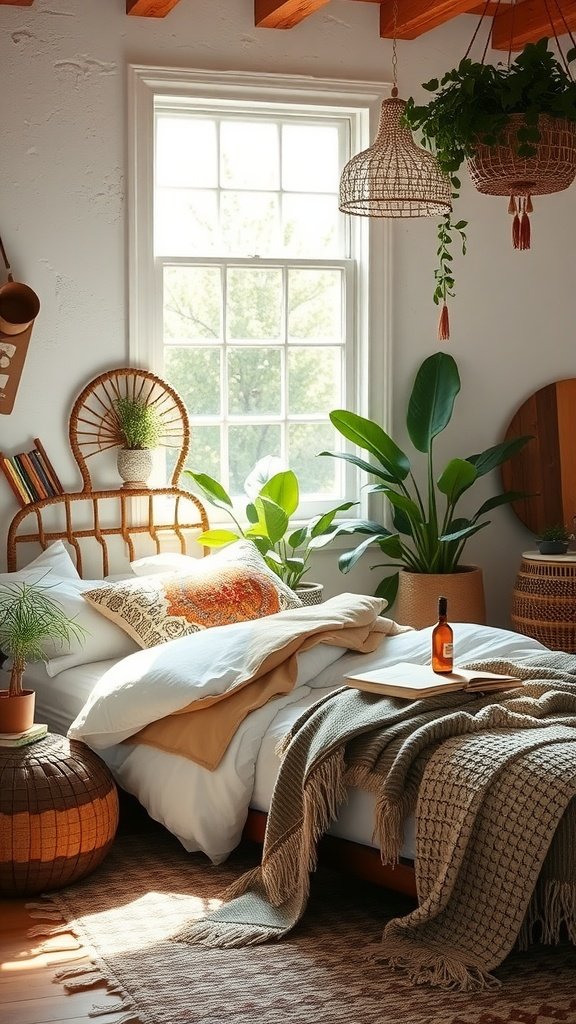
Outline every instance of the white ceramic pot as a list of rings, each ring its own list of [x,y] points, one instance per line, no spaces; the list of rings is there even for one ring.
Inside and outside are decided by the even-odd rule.
[[[132,449],[122,448],[118,450],[117,465],[119,474],[124,483],[124,488],[146,488],[148,480],[151,474],[153,465],[151,449]]]

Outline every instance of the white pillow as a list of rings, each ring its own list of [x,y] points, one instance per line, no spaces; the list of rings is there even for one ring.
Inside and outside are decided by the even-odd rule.
[[[14,572],[0,574],[0,585],[7,583],[13,583],[22,580],[40,579],[50,571],[55,577],[79,580],[79,574],[74,563],[63,542],[58,540],[46,548],[31,562],[21,569]]]
[[[201,559],[180,553],[169,552],[145,556],[131,562],[130,567],[136,576],[140,576],[178,572],[191,573],[195,567],[194,563],[198,563]]]
[[[66,579],[53,578],[48,581],[51,585],[49,596],[61,606],[65,614],[86,630],[85,636],[81,639],[72,638],[69,649],[53,642],[46,645],[45,652],[48,659],[46,665],[47,674],[52,678],[67,669],[75,666],[108,659],[120,659],[138,650],[139,646],[120,628],[92,609],[82,596],[83,592],[102,586],[102,580]]]

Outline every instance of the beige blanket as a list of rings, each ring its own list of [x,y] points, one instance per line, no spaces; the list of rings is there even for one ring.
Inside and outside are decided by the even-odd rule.
[[[385,606],[386,601],[364,595],[342,594],[321,605],[288,610],[251,623],[250,649],[245,652],[244,662],[233,687],[223,692],[198,699],[166,717],[148,725],[125,741],[129,744],[143,743],[190,759],[211,771],[217,767],[237,729],[247,715],[273,698],[286,694],[292,690],[297,679],[299,654],[320,643],[342,647],[352,651],[370,653],[377,649],[384,637],[407,631],[410,627],[400,625],[380,614]]]
[[[270,809],[261,867],[242,877],[226,895],[232,900],[175,936],[176,940],[213,946],[244,946],[281,938],[298,920],[306,907],[310,872],[316,864],[316,841],[336,815],[349,785],[360,785],[377,794],[376,823],[385,861],[398,859],[405,817],[416,808],[418,907],[409,916],[388,923],[375,956],[407,969],[412,981],[471,991],[498,984],[492,973],[519,939],[526,944],[532,936],[556,943],[565,932],[576,943],[576,656],[540,654],[522,662],[484,662],[471,667],[518,675],[526,682],[523,688],[485,697],[451,693],[412,703],[343,689],[302,715],[285,740],[285,753]]]

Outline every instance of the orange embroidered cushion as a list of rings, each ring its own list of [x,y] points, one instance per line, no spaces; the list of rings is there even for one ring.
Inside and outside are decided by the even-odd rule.
[[[271,577],[242,564],[223,564],[219,560],[208,557],[201,560],[192,574],[174,573],[149,576],[126,580],[85,592],[83,596],[93,607],[119,626],[144,649],[208,628],[268,616],[287,607],[286,599]]]

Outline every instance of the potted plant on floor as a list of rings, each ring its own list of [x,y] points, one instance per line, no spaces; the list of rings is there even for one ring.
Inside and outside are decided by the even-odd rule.
[[[123,439],[123,444],[118,453],[117,462],[118,471],[126,488],[146,487],[146,483],[152,471],[152,450],[158,445],[163,433],[162,416],[154,404],[150,404],[141,398],[125,395],[115,398],[114,407],[118,427]]]
[[[458,368],[452,356],[439,351],[425,360],[418,370],[409,400],[406,419],[408,434],[415,449],[425,455],[425,487],[417,483],[411,459],[377,423],[346,410],[335,410],[329,415],[334,427],[348,440],[369,453],[371,460],[367,461],[351,453],[321,452],[323,456],[341,458],[364,471],[375,481],[367,487],[370,492],[382,495],[390,505],[393,529],[371,520],[349,520],[336,526],[335,534],[360,534],[363,538],[356,548],[339,556],[339,568],[346,574],[370,547],[375,544],[391,560],[373,568],[393,567],[399,570],[381,580],[375,592],[393,605],[398,594],[396,613],[398,621],[419,627],[436,621],[438,595],[448,596],[451,619],[485,622],[482,571],[462,563],[466,540],[490,524],[485,514],[500,506],[518,499],[519,492],[503,492],[485,500],[471,517],[458,514],[458,503],[478,479],[502,464],[527,443],[529,436],[507,440],[478,454],[450,460],[438,476],[434,466],[434,440],[449,424],[460,385]]]
[[[23,686],[23,676],[27,663],[46,659],[45,649],[48,642],[53,645],[64,646],[74,639],[82,640],[86,631],[64,612],[61,606],[49,596],[50,584],[42,580],[35,582],[22,582],[3,584],[0,590],[0,649],[12,663],[8,690],[0,690],[0,732],[9,733],[23,732],[34,723],[35,692]]]
[[[513,63],[492,65],[473,61],[467,57],[442,77],[423,84],[423,88],[435,95],[427,104],[417,104],[412,97],[407,102],[405,119],[412,130],[421,132],[424,144],[436,153],[441,168],[451,177],[455,199],[461,186],[457,173],[466,161],[473,184],[481,193],[509,196],[509,212],[512,216],[514,246],[522,250],[530,247],[530,214],[532,210],[532,195],[553,193],[567,188],[576,177],[576,84],[569,74],[569,63],[576,59],[576,48],[567,53],[565,68],[548,48],[548,39],[526,45]],[[461,235],[464,252],[466,220],[455,220],[449,212],[439,224],[439,262],[434,300],[445,309],[446,299],[455,292],[451,245],[455,233]]]
[[[563,524],[554,524],[542,530],[540,535],[537,539],[539,552],[544,555],[547,554],[567,554],[569,543],[572,538],[571,534]]]
[[[210,529],[197,538],[199,543],[215,548],[232,543],[240,538],[250,539],[264,557],[269,567],[296,593],[304,604],[317,604],[322,600],[323,584],[308,582],[302,578],[309,572],[311,552],[325,546],[330,542],[336,531],[336,515],[348,511],[356,502],[345,502],[324,513],[315,516],[294,530],[290,530],[290,520],[298,517],[300,490],[296,474],[291,470],[281,469],[281,459],[269,456],[259,460],[244,483],[248,500],[245,507],[246,526],[241,522],[236,513],[233,500],[221,484],[206,474],[185,470],[185,474],[195,485],[201,495],[216,507],[224,511],[234,522],[236,529]]]

